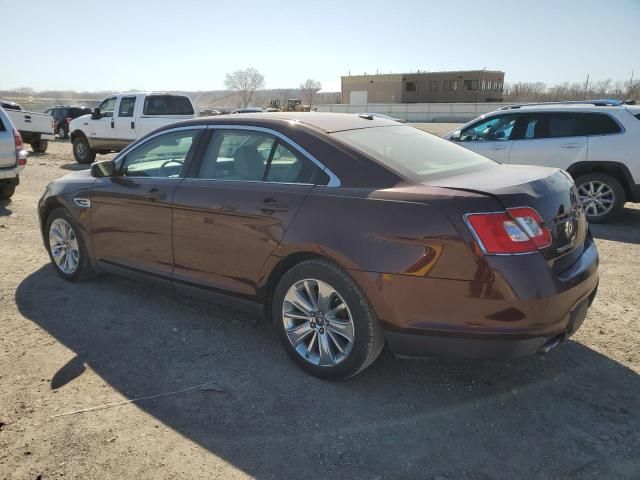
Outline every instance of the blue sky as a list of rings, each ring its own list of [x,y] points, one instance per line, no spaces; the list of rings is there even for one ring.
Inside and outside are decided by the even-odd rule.
[[[0,0],[0,45],[11,47],[12,59],[3,54],[0,88],[31,87],[37,89],[114,90],[207,90],[224,88],[225,73],[252,65],[264,74],[267,88],[296,87],[308,77],[321,81],[325,90],[339,90],[340,76],[347,73],[404,72],[419,70],[497,69],[506,71],[506,81],[541,81],[546,82],[583,81],[589,72],[591,79],[628,80],[633,69],[640,78],[640,0],[522,1],[465,0],[341,1],[202,1],[182,0],[178,2],[137,0],[85,1],[67,0],[63,2]]]

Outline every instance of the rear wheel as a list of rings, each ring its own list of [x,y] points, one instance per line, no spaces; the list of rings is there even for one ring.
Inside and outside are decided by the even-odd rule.
[[[615,178],[607,174],[599,173],[588,173],[577,178],[575,182],[577,187],[581,202],[584,208],[588,221],[592,223],[603,223],[608,221],[617,215],[623,210],[626,200],[625,192],[619,181]]]
[[[58,126],[57,133],[59,138],[62,139],[66,139],[68,135],[68,133],[62,124]]]
[[[35,141],[34,142],[30,144],[32,148],[35,153],[45,153],[48,147],[48,140],[41,140],[43,139]]]
[[[91,277],[93,273],[84,242],[80,233],[80,228],[68,212],[62,208],[57,208],[48,217],[45,229],[45,241],[51,261],[59,275],[68,281],[81,281]]]
[[[81,135],[73,140],[73,152],[75,160],[79,163],[84,164],[92,163],[95,159],[96,155],[96,152],[92,150],[86,137]]]
[[[0,199],[3,200],[7,200],[11,198],[15,192],[15,185],[4,185],[0,186]]]
[[[274,293],[272,315],[283,346],[292,359],[304,370],[318,377],[330,379],[344,379],[355,375],[371,364],[379,355],[384,344],[384,337],[376,316],[366,297],[354,281],[341,269],[326,260],[309,260],[294,266],[281,279]]]

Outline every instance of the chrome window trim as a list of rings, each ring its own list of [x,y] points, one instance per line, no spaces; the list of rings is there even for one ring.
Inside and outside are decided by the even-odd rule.
[[[209,124],[206,129],[235,130],[244,130],[253,131],[270,134],[284,141],[296,149],[325,173],[329,176],[329,182],[325,185],[319,186],[336,187],[341,187],[341,180],[327,167],[323,164],[305,149],[285,135],[275,130],[263,127],[245,125],[223,124]],[[251,181],[255,182],[277,184],[285,184],[306,185],[303,183],[279,182]],[[242,180],[229,180],[207,179],[201,179],[203,180],[226,181],[244,181]]]

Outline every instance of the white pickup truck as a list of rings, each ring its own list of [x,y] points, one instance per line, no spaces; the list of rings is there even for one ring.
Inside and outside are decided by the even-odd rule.
[[[54,140],[54,129],[52,117],[49,114],[24,111],[20,105],[13,102],[1,101],[0,105],[5,111],[11,120],[14,126],[19,132],[24,142],[30,144],[34,152],[39,153],[43,153],[47,150],[48,144],[48,140]]]
[[[195,118],[196,114],[190,98],[186,96],[163,93],[126,93],[111,96],[102,101],[99,106],[95,108],[92,114],[82,116],[72,120],[69,126],[70,138],[73,145],[74,157],[78,163],[90,163],[94,161],[97,154],[103,154],[120,151],[132,142],[159,127],[181,120]]]

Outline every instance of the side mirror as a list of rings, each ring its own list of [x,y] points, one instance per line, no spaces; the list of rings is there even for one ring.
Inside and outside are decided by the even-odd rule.
[[[456,141],[461,141],[461,131],[459,130],[457,130],[453,132],[451,136],[451,140]]]
[[[116,172],[116,168],[115,163],[111,160],[105,160],[103,161],[96,162],[91,165],[91,176],[98,178],[111,177],[115,176]]]
[[[97,107],[93,109],[92,116],[91,118],[94,119],[100,119],[102,115],[101,116],[101,112],[100,108]]]

